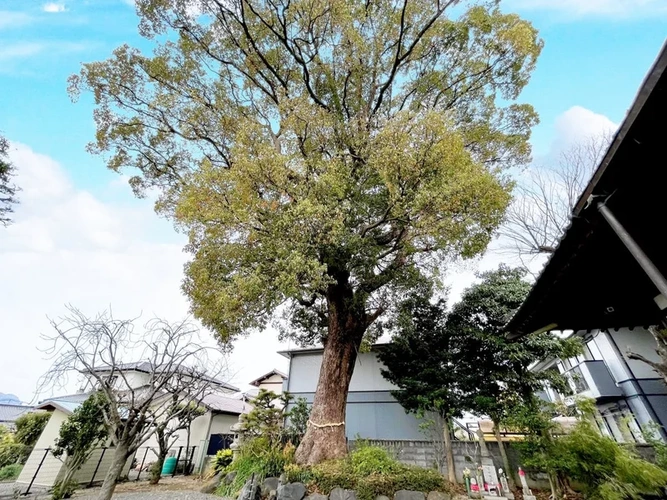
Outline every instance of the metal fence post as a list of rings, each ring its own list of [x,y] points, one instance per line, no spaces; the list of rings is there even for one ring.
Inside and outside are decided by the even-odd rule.
[[[189,459],[187,461],[187,467],[184,471],[184,475],[190,475],[192,466],[192,462],[194,455],[196,447],[197,446],[193,446],[190,455]],[[187,451],[186,449],[186,453],[187,455]]]
[[[178,465],[183,447],[181,446],[180,445],[176,461],[176,465],[173,472],[172,477],[175,477],[177,473]]]
[[[33,484],[51,448],[47,448],[29,484],[26,490],[23,494],[24,495],[28,495]]]
[[[107,448],[103,446],[101,455],[98,461],[95,469],[91,479],[88,485],[88,488],[92,486],[95,479],[95,477],[98,471],[104,456]]]
[[[140,466],[139,469],[137,477],[135,481],[139,481],[141,473],[142,472],[146,457],[149,450],[149,449],[150,448],[146,447],[145,453]]]

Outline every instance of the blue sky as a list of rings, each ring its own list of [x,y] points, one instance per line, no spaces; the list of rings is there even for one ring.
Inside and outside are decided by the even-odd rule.
[[[68,75],[77,72],[82,62],[104,59],[121,43],[144,47],[151,46],[137,34],[137,20],[131,0],[64,0],[60,1],[0,0],[0,131],[14,144],[13,159],[19,170],[19,181],[24,190],[14,226],[0,232],[0,275],[17,284],[10,300],[0,303],[1,330],[16,332],[0,353],[0,392],[16,392],[25,400],[31,399],[36,380],[47,363],[38,351],[39,333],[48,330],[46,315],[58,316],[67,302],[77,303],[91,312],[113,305],[115,309],[130,314],[143,310],[144,314],[185,314],[188,306],[179,289],[183,262],[182,237],[174,233],[169,223],[154,216],[149,200],[135,200],[121,177],[106,170],[101,159],[87,154],[84,145],[94,137],[93,106],[89,95],[73,105],[66,92]],[[667,35],[667,0],[505,0],[501,5],[534,22],[546,44],[535,73],[520,99],[535,106],[542,119],[533,136],[535,158],[546,157],[563,144],[619,123]],[[269,333],[250,337],[238,344],[232,368],[236,383],[246,382],[274,367],[285,369],[284,360],[274,354],[280,346]],[[473,271],[467,270],[456,286],[460,288],[470,281]]]

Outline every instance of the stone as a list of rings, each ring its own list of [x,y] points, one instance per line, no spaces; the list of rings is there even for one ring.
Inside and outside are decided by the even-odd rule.
[[[437,491],[430,491],[427,496],[427,500],[451,500],[451,495],[449,494]]]
[[[271,490],[268,495],[268,496],[267,500],[277,500],[277,490]]]
[[[389,497],[382,495],[378,495],[380,496],[377,496],[375,500],[390,500]]]
[[[280,484],[277,489],[277,500],[303,500],[307,491],[305,485],[302,483],[290,483],[286,484]]]
[[[394,496],[394,500],[425,500],[425,496],[423,492],[412,491],[408,490],[398,490]]]
[[[223,482],[225,485],[229,485],[230,484],[234,481],[237,474],[237,472],[236,471],[232,471],[225,475]]]
[[[238,500],[261,500],[261,496],[260,489],[258,482],[258,478],[256,474],[252,474],[252,476],[247,480],[242,489],[239,495]]]
[[[327,496],[322,494],[315,493],[305,497],[305,500],[327,500],[328,498]]]
[[[206,494],[214,494],[218,487],[220,482],[220,478],[216,475],[208,481],[200,488],[200,492]]]
[[[333,489],[330,493],[329,500],[357,500],[356,492],[353,490],[349,490],[337,487]]]
[[[268,497],[270,492],[273,490],[277,491],[280,484],[280,479],[275,477],[269,477],[264,480],[261,486],[261,495],[263,498]]]

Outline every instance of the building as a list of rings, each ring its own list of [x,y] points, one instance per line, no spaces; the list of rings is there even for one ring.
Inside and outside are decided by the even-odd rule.
[[[573,394],[594,399],[599,413],[597,420],[600,431],[620,442],[644,442],[642,429],[667,427],[667,385],[646,363],[630,358],[627,353],[632,351],[652,360],[660,361],[655,349],[655,341],[650,332],[642,328],[623,328],[576,333],[585,343],[584,353],[574,358],[564,360],[556,359],[543,360],[532,369],[539,370],[556,369],[568,377]],[[552,402],[568,399],[557,393],[547,387],[541,397]]]
[[[370,352],[359,353],[355,365],[347,398],[345,425],[347,438],[351,440],[359,438],[375,440],[424,440],[424,435],[420,429],[420,420],[415,415],[407,413],[390,392],[398,389],[381,375],[382,365],[376,354],[382,345],[374,345]],[[305,398],[308,403],[312,403],[316,390],[323,353],[322,347],[284,351],[280,353],[289,359],[290,363],[285,389],[296,398]]]
[[[188,461],[191,456],[194,470],[201,470],[209,456],[224,448],[229,448],[234,437],[231,427],[238,422],[240,414],[249,412],[253,405],[238,397],[238,389],[224,382],[211,379],[213,383],[213,392],[205,396],[201,403],[206,409],[206,413],[191,422],[189,440],[187,430],[180,430],[174,434],[174,443],[171,449],[172,455],[179,455]],[[91,392],[57,397],[41,402],[35,409],[51,412],[51,416],[18,478],[17,483],[49,488],[55,484],[64,472],[63,461],[53,456],[48,449],[53,445],[62,424],[88,397]],[[89,484],[103,479],[114,454],[106,452],[100,446],[73,478],[81,484]],[[140,388],[146,385],[151,375],[148,367],[143,363],[131,363],[121,366],[123,382],[134,388]],[[134,459],[140,464],[148,465],[156,460],[158,448],[156,437],[152,436],[142,446],[133,457],[128,460],[123,474],[127,474]],[[85,386],[90,390],[95,387],[90,380]]]
[[[663,378],[646,363],[627,356],[627,345],[636,350],[650,361],[658,361],[655,338],[661,339],[660,349],[667,353],[664,339],[658,330],[667,327],[667,254],[664,250],[661,219],[667,171],[662,165],[664,161],[664,121],[667,116],[667,45],[665,45],[645,79],[599,166],[572,210],[570,224],[521,307],[507,325],[508,337],[517,338],[535,332],[572,330],[595,342],[587,341],[591,359],[583,358],[565,369],[579,372],[600,406],[616,404],[621,412],[630,413],[639,424],[653,421],[662,426],[661,433],[666,437],[667,406]],[[599,358],[594,348],[600,349]]]
[[[261,390],[262,389],[273,392],[278,395],[283,394],[283,386],[288,377],[282,372],[276,369],[274,369],[267,373],[250,382],[250,385],[255,387]]]
[[[0,425],[12,430],[14,429],[14,422],[21,416],[34,410],[32,406],[21,405],[20,403],[0,403]]]

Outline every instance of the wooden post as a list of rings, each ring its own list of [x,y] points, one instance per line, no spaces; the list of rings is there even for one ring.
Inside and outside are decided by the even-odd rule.
[[[181,446],[180,445],[179,450],[177,455],[176,464],[172,477],[176,477],[175,476],[177,473],[178,465],[183,447]]]
[[[150,448],[146,447],[146,450],[140,466],[139,469],[138,475],[137,476],[136,481],[139,481],[140,477],[145,461],[149,449]]]

